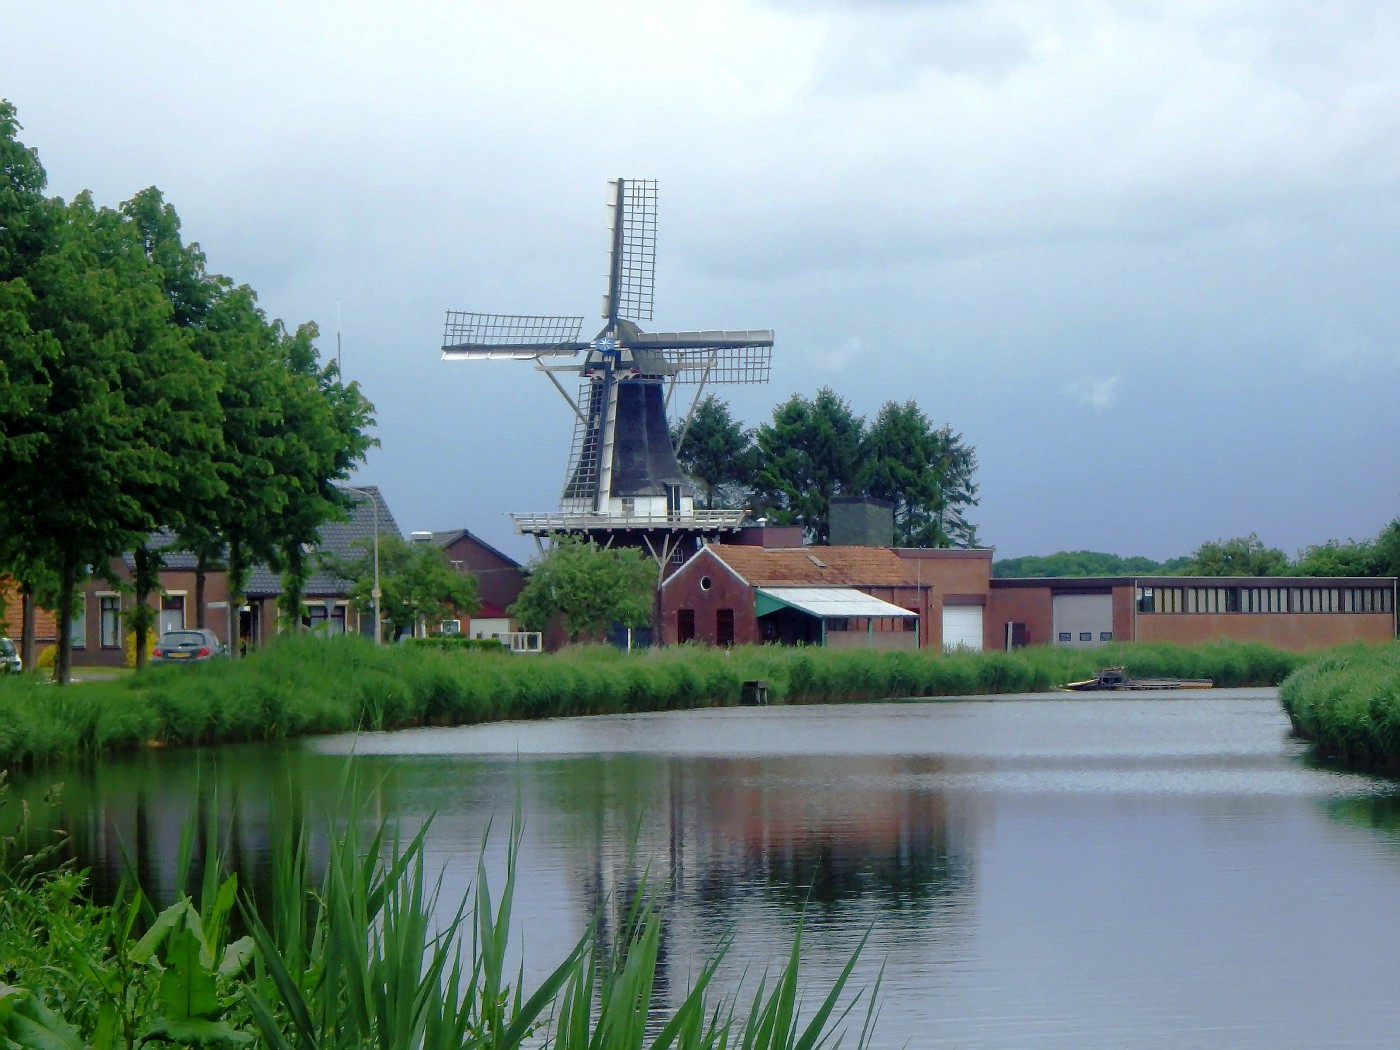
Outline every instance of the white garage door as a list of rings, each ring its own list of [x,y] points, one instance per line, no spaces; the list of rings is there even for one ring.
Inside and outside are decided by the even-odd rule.
[[[1113,605],[1111,594],[1096,595],[1056,595],[1052,597],[1053,617],[1053,644],[1081,648],[1096,647],[1112,640]]]
[[[979,606],[944,606],[942,614],[942,634],[944,650],[961,649],[981,651],[983,647],[983,608]]]

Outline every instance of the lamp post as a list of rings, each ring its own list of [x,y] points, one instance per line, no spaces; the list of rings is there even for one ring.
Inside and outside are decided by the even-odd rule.
[[[346,490],[365,496],[371,503],[373,528],[373,583],[371,595],[374,602],[375,645],[382,645],[381,597],[379,555],[379,536],[377,506],[377,501],[369,490],[345,485]]]

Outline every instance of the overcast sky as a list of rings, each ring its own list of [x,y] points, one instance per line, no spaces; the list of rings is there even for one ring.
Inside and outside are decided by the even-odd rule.
[[[444,311],[585,314],[592,335],[606,274],[605,179],[620,175],[661,181],[655,329],[775,328],[772,383],[720,391],[749,426],[791,395],[829,386],[870,419],[885,401],[911,399],[978,449],[979,535],[1003,557],[1084,548],[1164,558],[1249,531],[1289,552],[1331,538],[1370,537],[1400,512],[1400,296],[1400,4],[1354,0],[978,0],[439,3],[46,3],[8,4],[0,37],[0,81],[60,195],[87,189],[112,206],[153,183],[166,193],[214,268],[254,287],[269,315],[322,326],[321,352],[333,355],[339,325],[345,370],[376,404],[380,442],[357,481],[380,485],[404,530],[467,528],[523,559],[534,545],[514,535],[507,512],[557,508],[571,432],[569,409],[528,363],[440,361]]]

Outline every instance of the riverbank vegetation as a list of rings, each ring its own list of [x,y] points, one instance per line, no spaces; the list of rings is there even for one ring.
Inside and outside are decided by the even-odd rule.
[[[632,901],[610,902],[622,920],[611,937],[594,923],[534,989],[524,989],[526,966],[513,964],[512,905],[520,826],[511,833],[502,889],[495,898],[480,858],[474,884],[459,904],[441,901],[424,847],[426,826],[404,846],[384,827],[361,829],[354,822],[327,828],[323,863],[304,828],[285,831],[265,896],[256,904],[220,862],[217,847],[192,866],[191,834],[182,842],[178,884],[191,888],[160,911],[140,892],[127,887],[109,904],[93,899],[84,875],[61,862],[63,839],[31,831],[32,822],[12,821],[0,836],[0,1043],[45,1048],[262,1045],[277,1050],[391,1050],[444,1047],[510,1050],[527,1045],[572,1050],[686,1050],[730,1046],[780,1050],[840,1045],[842,1030],[859,1028],[857,1046],[868,1045],[878,987],[853,996],[844,994],[860,948],[805,1017],[799,983],[800,929],[785,960],[740,1002],[739,992],[717,992],[711,982],[728,948],[698,962],[678,1002],[661,1002],[656,990],[670,984],[663,972],[661,921],[644,884]]]
[[[1280,700],[1296,732],[1314,745],[1318,753],[1350,768],[1400,776],[1400,643],[1380,647],[1353,647],[1332,652],[1293,673],[1280,688]]]
[[[1046,690],[1092,675],[1103,665],[1124,665],[1132,675],[1212,679],[1219,686],[1273,685],[1303,663],[1304,657],[1263,646],[1224,642],[1195,647],[1127,643],[1087,651],[1038,646],[1009,653],[874,652],[764,646],[724,650],[686,646],[625,653],[606,647],[578,647],[556,654],[532,656],[372,645],[360,638],[327,639],[287,636],[242,661],[152,669],[118,681],[86,682],[70,690],[56,689],[29,675],[0,678],[0,767],[24,768],[142,747],[264,740],[320,733],[735,705],[746,681],[766,681],[768,702],[793,704],[932,697],[951,697]]]

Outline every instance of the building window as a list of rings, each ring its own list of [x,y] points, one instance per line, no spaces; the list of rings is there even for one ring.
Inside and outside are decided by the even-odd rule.
[[[699,582],[700,588],[704,591],[710,590],[712,586],[712,579],[707,574],[706,576],[702,576]]]
[[[120,598],[116,595],[101,595],[100,600],[100,646],[105,649],[120,648],[122,643]]]
[[[1079,641],[1084,642],[1093,641],[1093,631],[1084,631],[1079,633]]]
[[[733,646],[735,639],[735,627],[734,610],[730,608],[723,608],[716,611],[716,644],[724,647]]]
[[[1099,640],[1103,642],[1109,642],[1113,640],[1113,631],[1104,631],[1099,633]]]
[[[839,632],[844,632],[849,630],[849,622],[848,618],[829,618],[826,623],[826,627],[828,631]]]
[[[679,609],[677,613],[677,642],[682,643],[693,641],[696,635],[695,626],[695,613],[693,609]]]
[[[1151,613],[1155,611],[1155,598],[1153,588],[1137,588],[1137,611],[1140,613]]]
[[[86,618],[87,608],[85,596],[80,596],[76,602],[69,628],[70,646],[76,648],[84,648],[86,644]]]
[[[1072,634],[1069,632],[1058,632],[1058,642],[1068,642],[1072,641]]]

